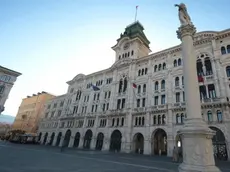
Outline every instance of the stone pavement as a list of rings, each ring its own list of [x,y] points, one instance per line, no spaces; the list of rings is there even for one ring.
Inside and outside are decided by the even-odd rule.
[[[114,172],[125,172],[129,171],[136,172],[148,171],[155,172],[176,172],[179,164],[171,162],[171,158],[166,157],[137,155],[131,154],[115,153],[96,151],[89,151],[70,149],[65,149],[64,152],[60,152],[60,148],[47,146],[33,145],[28,145],[14,144],[7,142],[0,142],[0,151],[1,149],[0,160],[1,163],[0,168],[0,172]],[[218,162],[218,167],[219,165],[223,172],[230,172],[230,162]]]

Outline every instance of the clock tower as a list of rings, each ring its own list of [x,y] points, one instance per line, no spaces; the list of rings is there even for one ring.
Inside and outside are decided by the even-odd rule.
[[[151,51],[149,47],[150,42],[145,35],[143,31],[144,31],[144,27],[142,25],[139,21],[137,21],[127,26],[123,34],[121,34],[119,39],[117,39],[117,44],[111,48],[116,52],[116,61],[123,60],[121,59],[127,58],[136,59],[149,55],[149,54]]]

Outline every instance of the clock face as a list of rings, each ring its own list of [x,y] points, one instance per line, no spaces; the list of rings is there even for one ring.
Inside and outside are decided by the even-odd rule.
[[[130,45],[128,44],[130,43],[126,43],[123,48],[124,48],[124,50],[128,49]]]

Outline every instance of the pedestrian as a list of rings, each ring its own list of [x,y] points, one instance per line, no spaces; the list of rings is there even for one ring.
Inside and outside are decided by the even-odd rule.
[[[179,155],[178,148],[174,146],[173,153],[173,162],[178,162],[179,160]]]

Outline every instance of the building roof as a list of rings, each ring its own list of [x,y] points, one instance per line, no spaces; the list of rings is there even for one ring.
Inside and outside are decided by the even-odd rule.
[[[18,77],[18,76],[22,75],[22,74],[18,72],[2,66],[0,66],[0,71],[2,71],[14,76]]]
[[[127,37],[130,39],[133,39],[137,37],[149,48],[150,41],[148,40],[143,31],[144,31],[144,28],[142,24],[138,21],[135,22],[131,24],[126,27],[124,33],[120,35],[120,37],[121,38],[117,39],[117,43],[122,39],[122,38]],[[116,45],[112,47],[112,48],[116,46],[117,45],[116,43]]]

